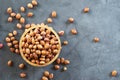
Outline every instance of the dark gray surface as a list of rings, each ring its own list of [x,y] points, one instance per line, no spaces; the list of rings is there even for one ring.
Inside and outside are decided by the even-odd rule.
[[[48,70],[51,72],[55,73],[55,78],[52,80],[119,80],[120,78],[120,73],[119,75],[120,69],[120,35],[120,0],[38,0],[39,4],[35,9],[30,9],[26,11],[33,11],[35,15],[33,18],[31,18],[27,19],[27,23],[32,23],[30,22],[39,23],[43,22],[50,16],[48,15],[52,12],[50,11],[56,10],[58,14],[57,18],[53,19],[53,23],[49,24],[49,26],[53,26],[56,31],[63,30],[65,30],[65,36],[61,37],[61,40],[68,40],[69,42],[68,46],[63,46],[62,52],[61,52],[60,56],[65,58],[70,59],[71,63],[72,64],[68,65],[68,70],[65,72],[55,71],[51,69],[52,65],[42,68],[36,68],[29,65],[18,55],[11,53],[6,45],[5,40],[4,40],[8,33],[15,29],[19,32],[18,40],[20,35],[21,35],[23,31],[16,28],[15,26],[17,22],[18,21],[14,21],[14,23],[7,23],[7,19],[8,15],[6,14],[6,10],[9,6],[13,7],[14,11],[19,12],[19,10],[18,10],[20,6],[26,6],[26,4],[31,1],[29,0],[0,0],[0,42],[4,42],[4,48],[0,50],[0,80],[40,80],[41,75],[42,77],[42,73],[44,70]],[[115,69],[119,72],[117,77],[111,77],[110,78],[109,73]],[[26,70],[21,70],[18,68],[18,64],[24,62],[27,66]],[[70,29],[71,29],[75,27],[78,31],[78,35],[74,36],[70,34]],[[73,17],[75,19],[75,23],[73,24],[67,24],[66,21],[69,17]],[[28,76],[24,79],[19,78],[19,73],[21,72],[26,72]],[[8,67],[6,62],[10,59],[14,61],[14,66],[12,67]],[[90,8],[90,12],[85,14],[81,11],[84,7],[88,7]],[[93,43],[92,40],[96,36],[100,38],[100,42],[98,43]],[[23,16],[26,14],[22,14]]]

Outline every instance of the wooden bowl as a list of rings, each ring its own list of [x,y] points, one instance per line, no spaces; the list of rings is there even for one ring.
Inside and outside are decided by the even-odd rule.
[[[53,27],[47,27],[49,26],[42,24],[44,23],[35,25],[34,24],[30,26],[32,27],[26,30],[25,31],[22,35],[20,39],[19,45],[20,53],[23,59],[29,64],[33,66],[39,67],[43,67],[48,65],[54,62],[58,57],[60,53],[61,49],[61,43],[60,39],[58,35],[52,28]],[[46,29],[52,30],[50,31],[55,35],[58,40],[58,43],[60,47],[58,48],[58,52],[53,59],[49,62],[42,65],[40,65],[33,63],[26,58],[23,52],[22,47],[22,42],[23,36],[24,38],[26,34],[31,30],[36,29],[34,28],[39,28],[40,27],[44,27]]]

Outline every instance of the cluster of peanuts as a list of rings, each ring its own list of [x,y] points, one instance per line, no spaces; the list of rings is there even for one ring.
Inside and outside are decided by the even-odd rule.
[[[59,53],[60,46],[57,38],[53,32],[52,31],[48,29],[43,27],[38,27],[40,28],[36,28],[29,31],[29,33],[25,33],[27,34],[22,38],[22,46],[21,44],[22,48],[22,51],[24,55],[26,58],[27,59],[31,62],[35,64],[41,65],[45,65],[43,64],[50,62],[56,55],[57,54]]]
[[[19,48],[19,41],[14,37],[17,35],[17,31],[15,30],[11,33],[9,33],[5,40],[6,40],[7,45],[10,49],[11,52],[14,52],[18,54],[20,53]]]
[[[26,20],[20,13],[17,13],[13,11],[12,7],[10,7],[7,9],[7,13],[11,16],[8,17],[8,22],[13,22],[14,19],[18,20],[20,22],[16,24],[16,27],[20,29],[22,28],[23,24],[25,24]],[[39,4],[38,3],[36,0],[32,0],[30,4],[29,2],[27,5],[28,9],[31,9]],[[33,12],[28,12],[26,16],[28,17],[32,17],[34,15]],[[26,11],[26,8],[22,6],[21,5],[20,10],[22,13]]]
[[[49,80],[50,78],[50,80],[54,78],[54,74],[49,72],[50,71],[44,71],[43,75],[41,79],[42,80]]]
[[[64,65],[63,69],[61,70],[66,71],[67,69],[66,65],[70,64],[70,61],[69,60],[62,57],[63,58],[57,58],[56,63],[56,65],[54,65],[54,69],[57,70],[61,69],[60,68],[60,64]]]

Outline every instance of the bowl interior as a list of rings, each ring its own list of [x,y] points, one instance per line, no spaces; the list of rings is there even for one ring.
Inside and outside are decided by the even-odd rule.
[[[20,51],[20,53],[23,59],[29,64],[33,66],[40,67],[46,66],[52,63],[56,60],[60,53],[61,49],[61,43],[60,39],[58,35],[52,28],[53,27],[47,27],[49,26],[45,25],[42,23],[43,24],[31,25],[31,28],[30,28],[26,30],[25,31],[22,35],[20,39],[19,47]],[[59,43],[58,43],[60,47],[59,48],[58,52],[53,59],[49,62],[42,65],[40,65],[30,62],[24,55],[23,51],[22,50],[22,45],[21,47],[23,36],[24,38],[26,34],[31,30],[35,29],[36,28],[40,28],[38,27],[43,27],[52,31],[53,34],[54,32],[54,34],[58,40]]]

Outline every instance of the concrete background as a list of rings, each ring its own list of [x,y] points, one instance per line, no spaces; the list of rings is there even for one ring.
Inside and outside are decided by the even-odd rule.
[[[4,48],[0,49],[0,80],[40,80],[41,77],[44,70],[48,70],[53,73],[54,73],[55,78],[52,80],[119,80],[120,78],[120,25],[120,0],[38,0],[39,4],[38,6],[33,9],[27,9],[27,12],[30,11],[34,12],[35,17],[31,18],[28,18],[26,23],[39,23],[44,22],[48,18],[50,13],[54,10],[58,12],[58,17],[54,19],[53,18],[53,23],[49,24],[48,25],[53,27],[57,32],[61,30],[65,30],[65,34],[62,38],[61,36],[61,41],[66,40],[70,41],[69,42],[68,46],[63,46],[62,53],[61,51],[60,57],[65,57],[66,59],[70,59],[71,63],[72,64],[68,65],[68,71],[64,72],[59,71],[61,70],[55,71],[51,69],[53,65],[52,64],[46,67],[40,68],[36,68],[29,65],[18,55],[10,52],[5,42],[5,38],[9,32],[10,32],[14,29],[18,31],[19,35],[17,37],[18,40],[24,30],[17,29],[15,25],[17,24],[17,20],[12,23],[7,23],[8,13],[7,15],[6,10],[9,6],[13,8],[15,12],[20,12],[19,9],[20,6],[26,6],[28,2],[31,2],[31,0],[0,0],[0,42],[4,43]],[[112,70],[116,70],[119,72],[118,73],[117,77],[110,77],[109,75]],[[27,66],[25,70],[20,70],[17,65],[21,63],[25,63]],[[70,24],[66,23],[66,22],[69,17],[73,17],[75,19],[75,23],[74,24]],[[70,35],[70,30],[75,27],[78,31],[78,35]],[[22,72],[26,72],[27,74],[27,78],[23,79],[19,78],[19,73]],[[14,61],[14,65],[13,67],[9,67],[7,66],[7,62],[8,60],[12,60]],[[91,12],[87,13],[83,13],[82,11],[84,7],[89,7]],[[101,42],[97,43],[92,42],[93,37],[99,37]],[[25,16],[24,12],[22,15]]]

